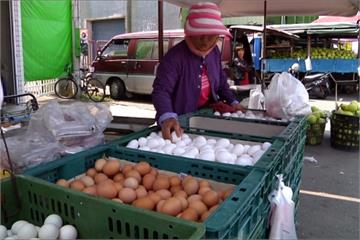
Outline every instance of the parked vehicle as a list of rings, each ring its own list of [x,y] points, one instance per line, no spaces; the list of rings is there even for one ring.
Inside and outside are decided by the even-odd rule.
[[[124,99],[129,93],[146,94],[151,94],[152,90],[152,86],[155,76],[156,69],[159,63],[158,52],[158,31],[152,31],[146,32],[128,33],[115,36],[99,51],[97,56],[92,65],[94,68],[93,76],[101,81],[105,85],[109,86],[110,94],[111,98],[116,99]],[[183,30],[170,30],[164,31],[163,38],[164,54],[172,47],[184,39],[184,34]],[[227,69],[231,56],[230,39],[222,37],[218,44],[219,49],[222,51],[223,67]]]
[[[294,63],[289,69],[288,72],[292,74],[292,75],[300,80],[304,85],[309,94],[310,97],[324,99],[331,93],[329,83],[329,79],[333,78],[330,72],[326,73],[321,73],[311,74],[310,75],[308,71],[301,80],[299,72],[300,66],[298,63]]]

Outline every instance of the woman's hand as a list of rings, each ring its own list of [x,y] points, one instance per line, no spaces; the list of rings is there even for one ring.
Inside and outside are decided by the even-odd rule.
[[[177,137],[181,137],[183,133],[183,129],[180,126],[179,122],[174,118],[169,118],[171,119],[164,120],[162,123],[162,128],[161,126],[162,134],[163,138],[166,139],[172,140],[171,136],[171,132],[174,130],[177,136]]]
[[[237,111],[240,111],[245,112],[246,111],[244,107],[239,103],[232,105]]]

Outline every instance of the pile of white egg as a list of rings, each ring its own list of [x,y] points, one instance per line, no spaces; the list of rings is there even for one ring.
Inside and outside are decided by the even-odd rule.
[[[244,113],[240,111],[234,112],[235,113],[226,112],[222,114],[220,112],[216,111],[214,112],[214,116],[230,117],[237,118],[255,119],[264,120],[278,121],[282,122],[286,122],[289,120],[285,119],[278,119],[264,115],[264,113],[260,112],[255,113],[251,111],[247,111]]]
[[[161,132],[156,133],[152,132],[149,136],[131,140],[127,145],[128,148],[136,149],[173,155],[204,160],[244,166],[250,166],[254,165],[271,145],[271,143],[267,142],[255,145],[250,145],[232,142],[228,139],[222,138],[217,140],[213,138],[207,138],[203,136],[197,136],[192,139],[189,135],[183,134],[180,138],[176,136],[175,132],[172,133],[172,141],[163,139]]]
[[[11,229],[7,230],[5,226],[0,225],[0,240],[5,239],[5,240],[16,239],[48,239],[46,240],[55,239],[59,239],[70,240],[77,239],[77,231],[75,227],[71,225],[64,225],[63,227],[63,222],[60,216],[54,214],[50,214],[44,221],[43,226],[39,227],[32,224],[24,220],[17,221],[12,225]]]

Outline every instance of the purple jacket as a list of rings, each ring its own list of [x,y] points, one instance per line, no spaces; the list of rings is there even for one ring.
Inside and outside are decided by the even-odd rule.
[[[233,104],[237,102],[227,83],[227,78],[225,73],[222,69],[221,62],[221,54],[217,46],[204,58],[198,56],[192,53],[184,40],[168,51],[159,65],[153,85],[152,100],[156,110],[156,119],[159,125],[165,120],[169,118],[177,118],[178,115],[196,111],[201,89],[201,82],[202,64],[206,66],[211,87],[211,101],[225,100],[229,103]]]

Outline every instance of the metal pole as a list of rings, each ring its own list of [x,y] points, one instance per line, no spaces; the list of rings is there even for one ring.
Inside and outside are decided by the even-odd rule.
[[[159,61],[161,61],[163,56],[163,21],[163,2],[162,0],[158,0],[158,41]]]
[[[262,59],[261,63],[262,67],[261,76],[261,88],[263,93],[265,89],[265,84],[264,73],[265,69],[266,53],[266,45],[267,47],[266,41],[267,33],[266,35],[266,30],[267,8],[267,2],[268,1],[264,0],[264,10],[263,31],[263,38],[262,55]]]

